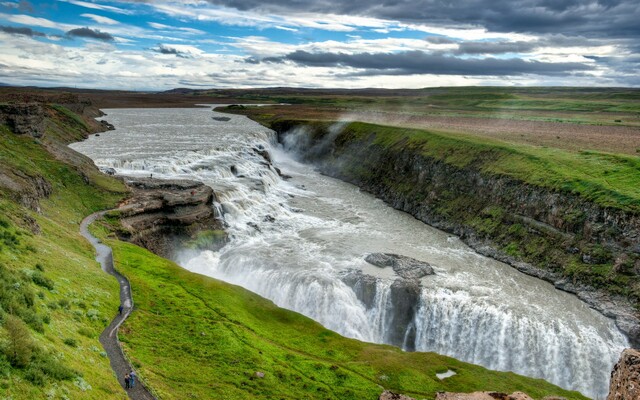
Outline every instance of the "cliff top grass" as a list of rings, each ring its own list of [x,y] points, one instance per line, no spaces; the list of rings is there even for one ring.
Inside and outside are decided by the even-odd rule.
[[[501,174],[534,185],[574,194],[603,206],[635,212],[640,212],[640,157],[592,151],[571,152],[555,148],[515,144],[457,133],[414,129],[377,125],[359,122],[351,122],[344,126],[342,135],[352,136],[363,139],[373,137],[373,143],[400,151],[407,149],[417,149],[425,155],[459,167],[472,166],[488,174]],[[330,126],[331,122],[321,121],[286,121],[287,124],[309,124],[321,130]],[[271,126],[277,126],[284,121],[270,121]]]
[[[37,140],[29,136],[16,136],[5,126],[0,126],[0,393],[2,398],[23,399],[66,398],[82,399],[127,398],[113,377],[108,361],[98,340],[98,336],[117,309],[119,303],[117,282],[103,272],[95,261],[93,248],[78,234],[78,226],[83,217],[93,211],[113,206],[124,194],[124,187],[119,181],[101,176],[95,168],[91,172],[61,161],[42,144],[63,131],[79,132],[85,128],[74,118],[55,109],[47,109],[51,112],[45,137]],[[48,197],[35,193],[37,182],[52,189]],[[36,212],[24,204],[25,197],[39,202],[40,212]]]
[[[385,388],[420,398],[433,398],[438,391],[468,392],[482,390],[512,392],[520,389],[538,399],[551,394],[573,399],[583,398],[580,394],[562,390],[544,381],[520,376],[509,372],[497,372],[432,353],[406,353],[395,347],[365,343],[342,337],[304,316],[275,306],[272,302],[239,287],[184,270],[175,264],[136,246],[108,238],[112,223],[100,225],[94,224],[91,229],[113,248],[117,269],[128,277],[135,296],[136,310],[124,324],[120,336],[126,352],[143,377],[163,399],[208,398],[243,399],[376,399]],[[441,381],[434,375],[450,369],[458,374]]]

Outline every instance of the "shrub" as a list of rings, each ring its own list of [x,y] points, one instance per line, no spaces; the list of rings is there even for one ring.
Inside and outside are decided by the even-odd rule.
[[[71,347],[77,347],[77,342],[75,339],[71,338],[65,338],[63,341],[63,343]]]
[[[4,322],[4,327],[8,334],[8,343],[5,349],[5,354],[11,365],[22,368],[27,366],[29,364],[33,351],[34,346],[28,329],[24,322],[18,318],[12,315],[6,315]]]
[[[31,278],[34,283],[39,286],[44,287],[50,290],[54,290],[54,284],[52,280],[44,276],[41,272],[37,271],[32,274]]]
[[[43,372],[39,369],[35,368],[29,368],[25,373],[24,378],[37,386],[43,386],[46,382],[46,377]]]

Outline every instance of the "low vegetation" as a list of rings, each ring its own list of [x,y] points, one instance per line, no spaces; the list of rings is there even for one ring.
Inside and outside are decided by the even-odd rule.
[[[60,113],[61,106],[47,109],[50,114],[48,130],[41,140],[13,134],[4,126],[0,127],[0,241],[0,399],[97,399],[126,397],[113,377],[108,361],[98,340],[98,335],[116,311],[119,302],[117,282],[102,272],[95,260],[93,249],[78,234],[79,221],[92,211],[110,207],[124,195],[124,187],[118,181],[105,178],[95,170],[85,169],[85,165],[76,166],[60,161],[42,145],[58,135],[70,138],[86,132],[86,126],[77,124],[79,116],[71,117],[71,112]]]

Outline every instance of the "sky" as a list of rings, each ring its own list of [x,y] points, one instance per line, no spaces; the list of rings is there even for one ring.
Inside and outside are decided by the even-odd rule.
[[[136,90],[165,90],[176,88],[306,87],[313,88],[416,88],[444,86],[491,85],[538,86],[640,86],[640,1],[636,0],[200,0],[140,0],[136,1],[68,0],[33,1],[19,0],[0,0],[0,84]]]

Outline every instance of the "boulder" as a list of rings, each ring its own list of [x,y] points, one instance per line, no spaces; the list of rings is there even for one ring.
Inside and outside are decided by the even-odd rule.
[[[640,351],[633,349],[624,349],[618,362],[615,366],[611,374],[610,388],[607,400],[617,400],[640,399]]]
[[[365,256],[365,261],[375,266],[383,268],[388,267],[392,267],[395,273],[402,278],[411,280],[418,279],[428,275],[433,275],[434,271],[431,264],[408,257],[395,254],[385,253],[373,253]]]
[[[380,395],[379,400],[416,400],[413,398],[405,395],[399,394],[386,390]]]

